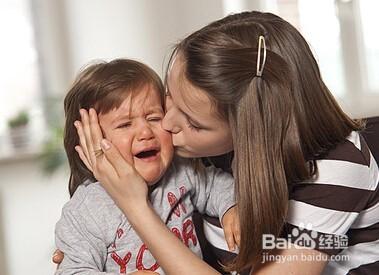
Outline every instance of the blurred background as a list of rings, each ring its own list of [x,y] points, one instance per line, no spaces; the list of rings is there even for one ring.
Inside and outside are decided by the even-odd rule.
[[[41,275],[53,274],[55,267],[51,262],[51,256],[54,249],[54,226],[60,215],[61,207],[69,198],[67,185],[69,173],[62,148],[63,98],[75,75],[85,64],[95,59],[110,59],[124,57],[137,59],[150,65],[162,76],[171,48],[175,42],[208,23],[231,13],[247,10],[260,10],[273,12],[285,18],[298,28],[310,44],[319,62],[323,78],[345,111],[355,118],[379,116],[379,38],[377,34],[379,1],[371,0],[144,0],[0,0],[0,221],[0,275],[36,274]]]

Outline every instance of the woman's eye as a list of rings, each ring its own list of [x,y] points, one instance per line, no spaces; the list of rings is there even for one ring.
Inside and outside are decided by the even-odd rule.
[[[200,131],[202,128],[199,127],[194,125],[189,121],[187,121],[187,127],[192,130],[196,131]]]
[[[151,117],[146,120],[153,122],[157,122],[162,120],[162,117]]]

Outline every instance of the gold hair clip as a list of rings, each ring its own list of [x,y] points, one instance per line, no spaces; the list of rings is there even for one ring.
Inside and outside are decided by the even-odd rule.
[[[261,77],[262,75],[266,60],[266,47],[265,40],[264,36],[259,36],[258,47],[258,52],[256,70],[256,76]],[[261,51],[263,47],[263,59],[261,64]]]

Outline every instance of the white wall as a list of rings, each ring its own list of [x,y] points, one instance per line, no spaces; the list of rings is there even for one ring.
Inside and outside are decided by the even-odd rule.
[[[151,0],[114,0],[110,1],[96,0],[66,0],[66,8],[68,41],[72,62],[71,70],[74,75],[84,64],[93,59],[110,59],[120,57],[126,57],[138,59],[152,66],[161,76],[163,71],[163,61],[173,44],[180,38],[202,26],[223,16],[222,7],[222,1],[216,0],[200,1],[202,0],[190,1],[164,0],[159,1]]]
[[[44,175],[41,171],[41,165],[34,157],[29,159],[14,161],[0,162],[0,216],[1,220],[0,227],[0,248],[0,275],[15,275],[28,274],[49,275],[53,274],[55,267],[51,261],[51,255],[54,250],[54,230],[55,224],[60,216],[61,207],[68,198],[67,183],[67,172],[59,171],[51,177]]]
[[[139,59],[153,67],[159,74],[163,76],[163,61],[170,48],[178,39],[208,23],[223,16],[222,0],[201,1],[153,0],[68,0],[62,1],[34,0],[34,19],[38,26],[37,35],[40,42],[38,46],[42,53],[40,63],[45,74],[44,85],[47,93],[53,95],[63,95],[73,77],[82,66],[93,59],[110,59],[118,57],[127,57]],[[67,183],[68,177],[67,171],[61,171],[49,178],[42,173],[40,164],[34,156],[21,160],[0,159],[0,275],[22,275],[27,274],[52,275],[56,267],[51,262],[51,256],[54,249],[54,231],[55,223],[59,219],[62,206],[68,199]]]

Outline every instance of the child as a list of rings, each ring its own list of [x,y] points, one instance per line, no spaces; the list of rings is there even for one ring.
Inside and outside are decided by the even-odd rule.
[[[127,218],[117,206],[83,163],[74,148],[80,142],[73,123],[79,119],[79,110],[94,108],[99,116],[99,123],[105,137],[113,142],[125,159],[132,159],[136,169],[149,186],[149,199],[159,216],[176,236],[197,255],[201,258],[201,251],[192,220],[194,210],[213,216],[219,216],[222,224],[226,226],[234,222],[234,203],[233,180],[231,175],[211,167],[195,171],[192,165],[183,159],[172,161],[174,152],[170,133],[162,129],[161,120],[164,116],[164,90],[159,76],[145,65],[135,61],[124,59],[120,59],[105,63],[100,63],[90,66],[81,73],[66,97],[64,102],[66,118],[64,143],[71,169],[70,184],[71,200],[64,206],[61,218],[56,226],[56,246],[66,255],[55,274],[105,274],[129,273],[138,270],[149,270],[165,274],[128,222]],[[234,229],[225,229],[225,234]]]

